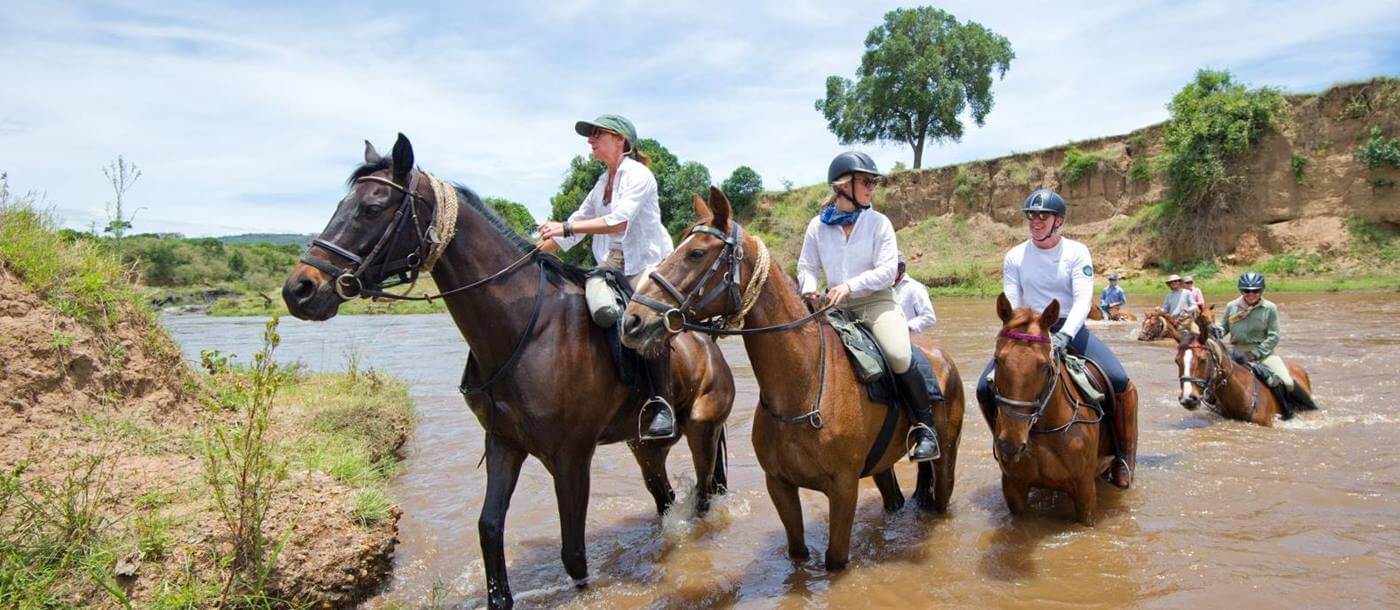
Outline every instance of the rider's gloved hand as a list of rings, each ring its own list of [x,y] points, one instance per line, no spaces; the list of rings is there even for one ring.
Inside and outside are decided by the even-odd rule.
[[[1071,340],[1070,336],[1063,332],[1056,332],[1051,336],[1052,348],[1056,360],[1062,360],[1069,344]]]
[[[1209,329],[1210,335],[1217,340],[1221,340],[1225,336],[1225,332],[1223,327],[1218,324],[1212,324]]]

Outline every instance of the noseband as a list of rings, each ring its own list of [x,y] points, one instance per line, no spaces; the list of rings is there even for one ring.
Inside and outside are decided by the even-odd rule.
[[[429,242],[428,233],[434,230],[431,225],[425,229],[421,226],[415,205],[417,201],[426,201],[416,190],[422,173],[416,169],[410,171],[410,180],[407,188],[387,178],[372,175],[359,178],[354,183],[373,182],[385,185],[402,193],[402,198],[393,218],[368,254],[363,257],[346,248],[320,237],[312,240],[311,245],[349,261],[349,265],[342,268],[310,255],[310,250],[302,257],[301,261],[333,277],[334,291],[342,298],[348,300],[364,295],[376,296],[384,294],[383,289],[413,282],[417,279],[424,256],[423,249]],[[410,232],[404,239],[416,239],[415,248],[401,260],[375,262],[394,249],[405,232]],[[367,279],[370,269],[379,270],[379,279]],[[385,284],[385,279],[392,275],[397,276]]]

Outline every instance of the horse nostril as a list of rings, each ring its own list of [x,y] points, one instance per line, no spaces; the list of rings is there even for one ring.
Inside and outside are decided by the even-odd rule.
[[[315,287],[314,283],[307,279],[301,279],[296,285],[291,294],[299,301],[304,301],[310,298],[315,293]]]
[[[637,330],[641,322],[640,316],[636,314],[630,314],[625,317],[623,328],[625,333],[631,333]]]

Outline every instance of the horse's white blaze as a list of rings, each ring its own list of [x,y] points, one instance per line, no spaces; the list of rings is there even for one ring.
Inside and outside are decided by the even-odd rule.
[[[1183,377],[1191,376],[1193,352],[1189,348],[1183,352],[1183,359],[1182,363],[1183,369]],[[1182,380],[1182,399],[1192,395],[1192,385],[1190,381]]]

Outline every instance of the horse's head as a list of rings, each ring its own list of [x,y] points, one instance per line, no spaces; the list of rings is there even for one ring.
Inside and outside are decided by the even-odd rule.
[[[711,187],[708,202],[695,195],[692,202],[697,220],[677,248],[656,267],[649,277],[640,282],[624,316],[624,344],[649,356],[657,355],[668,338],[682,330],[682,325],[736,313],[740,307],[737,297],[741,288],[738,265],[743,256],[742,229],[732,221],[732,207],[720,189]]]
[[[341,303],[360,296],[364,290],[383,288],[386,280],[405,279],[418,268],[427,245],[424,233],[431,219],[431,188],[417,179],[422,174],[415,169],[411,142],[400,133],[390,157],[383,157],[366,141],[363,165],[353,172],[349,181],[350,191],[339,203],[333,216],[284,283],[283,298],[290,313],[300,319],[325,320],[335,316]]]
[[[1138,336],[1138,339],[1143,341],[1155,339],[1161,335],[1163,326],[1163,319],[1161,313],[1155,310],[1149,310],[1144,316]]]
[[[1003,293],[997,300],[997,313],[1004,324],[997,336],[994,354],[993,389],[996,405],[994,452],[1001,461],[1015,462],[1025,454],[1031,429],[1043,413],[1052,393],[1058,372],[1052,356],[1050,329],[1059,317],[1060,304],[1054,299],[1039,315],[1028,308],[1013,308]]]
[[[1183,328],[1179,334],[1176,360],[1181,388],[1178,402],[1188,410],[1196,410],[1203,400],[1209,400],[1209,391],[1218,381],[1219,376],[1223,374],[1222,363],[1223,351],[1216,342],[1209,338],[1210,323],[1205,315],[1201,313],[1195,321],[1195,328]]]

